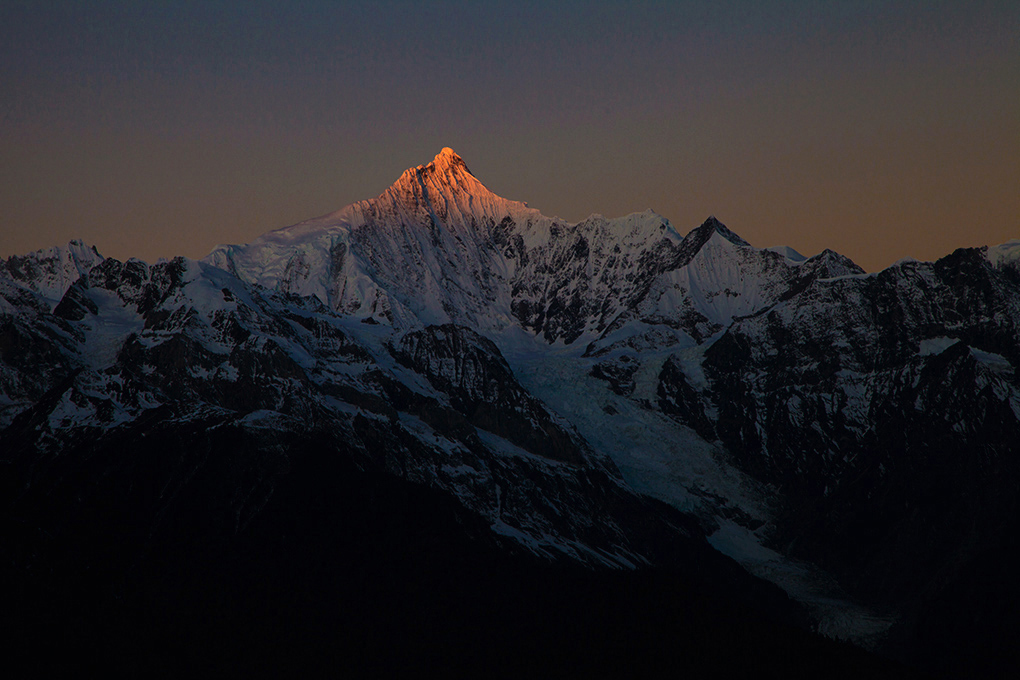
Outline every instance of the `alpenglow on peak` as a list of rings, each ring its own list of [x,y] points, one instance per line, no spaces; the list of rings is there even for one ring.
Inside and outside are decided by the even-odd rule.
[[[444,221],[469,224],[473,221],[480,223],[486,220],[500,221],[504,217],[511,214],[516,215],[528,210],[527,204],[502,198],[488,189],[471,173],[462,157],[449,147],[444,147],[430,163],[406,169],[397,181],[367,206],[373,216],[414,214],[421,210],[430,213]]]
[[[463,159],[450,147],[443,147],[440,152],[436,157],[433,162],[437,161],[444,158],[456,161],[463,163]]]

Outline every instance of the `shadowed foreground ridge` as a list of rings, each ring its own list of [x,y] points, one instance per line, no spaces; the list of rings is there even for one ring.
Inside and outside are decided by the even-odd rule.
[[[359,471],[340,444],[325,434],[276,441],[288,451],[298,451],[284,472],[265,455],[266,445],[240,430],[225,428],[218,432],[175,433],[144,449],[146,464],[135,462],[139,449],[123,450],[128,441],[102,442],[88,452],[93,463],[60,472],[60,481],[26,494],[4,518],[5,535],[37,552],[4,572],[18,606],[5,612],[18,632],[15,660],[40,672],[92,669],[114,676],[253,673],[259,676],[328,671],[393,674],[426,670],[503,677],[581,672],[602,676],[639,672],[789,670],[838,668],[847,677],[863,672],[899,677],[889,666],[853,648],[819,639],[801,628],[799,611],[778,591],[747,576],[700,540],[672,544],[674,566],[641,571],[589,570],[564,562],[552,564],[500,547],[485,524],[445,496],[379,471]],[[149,518],[121,489],[181,464],[180,458],[192,458],[191,479],[150,535]],[[234,509],[221,504],[225,485],[232,489],[264,476],[277,476],[273,497],[239,534],[233,531]],[[24,516],[36,518],[40,525],[27,527]]]

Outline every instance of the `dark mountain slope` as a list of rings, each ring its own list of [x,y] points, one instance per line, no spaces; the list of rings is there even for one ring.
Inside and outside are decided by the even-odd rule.
[[[360,471],[339,440],[323,434],[277,437],[272,447],[235,427],[170,435],[157,427],[155,441],[131,442],[128,434],[77,453],[90,463],[57,462],[2,512],[6,551],[3,576],[9,598],[3,614],[16,632],[13,658],[31,675],[92,670],[113,677],[329,674],[388,676],[434,672],[460,677],[593,676],[760,673],[818,677],[906,677],[901,670],[850,647],[816,638],[798,627],[799,613],[780,593],[747,575],[701,541],[671,542],[671,566],[633,572],[585,568],[566,560],[552,564],[504,547],[483,522],[448,497],[378,471]],[[185,460],[192,462],[190,477],[152,526],[141,485],[162,482]],[[272,477],[273,493],[241,529],[236,528],[237,508],[223,499]],[[644,517],[670,517],[668,508],[649,508]],[[275,448],[289,459],[285,468],[266,453]]]

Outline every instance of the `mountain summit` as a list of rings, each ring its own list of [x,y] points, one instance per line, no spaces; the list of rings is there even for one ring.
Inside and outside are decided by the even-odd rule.
[[[404,220],[430,218],[459,230],[478,225],[489,220],[497,221],[508,215],[518,215],[528,211],[526,204],[501,198],[489,190],[471,173],[463,159],[449,147],[444,147],[431,163],[407,169],[394,184],[375,200],[356,204],[370,219],[395,218]]]

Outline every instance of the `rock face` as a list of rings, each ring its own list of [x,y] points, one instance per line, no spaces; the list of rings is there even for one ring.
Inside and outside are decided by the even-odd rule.
[[[593,453],[578,435],[521,387],[495,344],[470,330],[450,325],[408,333],[389,347],[371,326],[339,319],[316,299],[291,297],[251,286],[212,266],[180,258],[152,267],[106,259],[69,287],[53,313],[22,326],[10,321],[27,339],[20,344],[42,347],[50,354],[19,354],[16,342],[5,358],[12,386],[22,385],[23,403],[40,396],[12,419],[4,433],[5,454],[13,460],[42,455],[57,458],[87,440],[103,441],[119,432],[145,427],[184,428],[245,427],[258,431],[330,431],[363,466],[379,467],[406,479],[445,490],[491,522],[495,531],[518,538],[528,549],[544,555],[566,554],[591,564],[638,564],[652,561],[644,552],[655,546],[635,546],[613,516],[593,509],[616,501],[640,503],[624,486],[611,460]],[[40,386],[36,363],[48,357],[52,378]],[[46,338],[61,332],[79,340],[54,346]],[[237,494],[259,498],[271,492],[271,481],[261,480],[270,487]],[[254,505],[235,507],[238,527]],[[20,289],[12,302],[37,300]],[[186,476],[165,480],[169,487],[186,483]],[[28,312],[42,317],[37,305],[28,304]]]
[[[399,362],[426,377],[431,385],[449,398],[450,405],[476,427],[496,435],[532,453],[551,459],[581,465],[588,458],[582,450],[583,443],[578,436],[567,431],[565,421],[556,422],[545,406],[526,391],[517,381],[511,369],[493,342],[466,328],[449,324],[406,333],[393,353]],[[608,459],[602,462],[612,471],[615,467]]]
[[[701,413],[715,412],[708,422],[744,470],[783,489],[783,516],[772,539],[791,553],[827,567],[848,588],[869,601],[891,604],[903,612],[926,612],[904,620],[908,637],[935,626],[925,617],[940,619],[938,638],[924,653],[939,656],[946,638],[1008,647],[999,630],[986,629],[981,622],[989,594],[954,603],[952,612],[938,609],[949,590],[971,587],[972,571],[1018,556],[1015,540],[1018,512],[1020,393],[1015,368],[1020,357],[1017,331],[1020,291],[1015,264],[995,267],[983,250],[961,250],[935,263],[905,263],[868,277],[847,277],[824,282],[760,314],[735,322],[705,353],[702,367],[711,387],[700,395],[684,389],[683,377],[663,372],[661,389],[677,396],[674,415],[711,436]],[[1012,579],[1002,579],[993,589],[1015,602],[1017,591]]]
[[[410,482],[453,502],[502,551],[546,560],[614,568],[724,564],[707,542],[779,585],[807,607],[817,628],[909,659],[954,668],[1004,662],[1017,626],[1018,589],[1004,565],[1017,555],[1020,411],[1020,244],[958,251],[934,263],[904,262],[872,275],[831,250],[807,259],[789,248],[756,249],[712,217],[684,237],[652,211],[610,220],[597,215],[571,225],[487,191],[453,150],[444,149],[431,163],[408,170],[380,196],[237,246],[220,246],[202,261],[118,262],[78,243],[0,262],[0,454],[11,522],[71,530],[65,519],[76,501],[96,512],[128,513],[134,549],[144,554],[145,537],[205,521],[213,534],[240,536],[267,511],[308,448],[367,474]],[[769,587],[735,571],[728,583],[741,592]],[[72,503],[60,512],[47,498]]]

